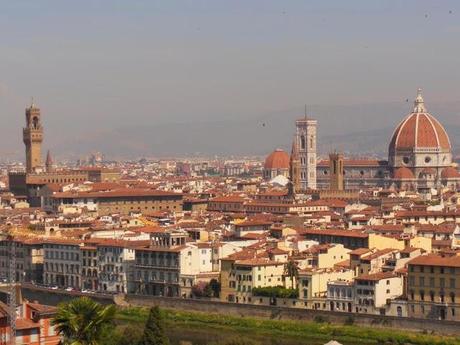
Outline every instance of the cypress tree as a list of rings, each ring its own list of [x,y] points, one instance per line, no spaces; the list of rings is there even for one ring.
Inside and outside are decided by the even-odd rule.
[[[156,306],[152,308],[151,307],[148,319],[146,323],[142,340],[140,345],[169,345],[169,340],[164,331],[163,322],[160,312],[159,306]]]

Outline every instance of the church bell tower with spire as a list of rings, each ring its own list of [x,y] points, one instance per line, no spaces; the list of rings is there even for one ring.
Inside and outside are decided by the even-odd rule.
[[[33,101],[29,107],[25,109],[26,120],[26,127],[23,128],[23,141],[25,145],[26,149],[26,169],[27,173],[33,173],[37,168],[41,167],[42,163],[41,154],[41,150],[43,139],[43,129],[41,121],[40,109],[34,105]]]

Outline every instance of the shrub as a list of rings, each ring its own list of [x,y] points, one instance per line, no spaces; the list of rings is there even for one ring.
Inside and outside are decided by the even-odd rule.
[[[354,323],[354,318],[352,316],[348,316],[345,320],[344,324],[347,325],[353,325]]]
[[[192,287],[192,293],[194,297],[199,297],[197,298],[204,297],[212,297],[214,294],[212,287],[208,283],[204,282],[198,282],[197,284]]]
[[[252,291],[253,296],[265,297],[286,298],[298,298],[299,294],[297,289],[287,289],[281,286],[276,286],[278,287],[270,287],[254,288]]]
[[[324,323],[328,322],[328,319],[325,317],[321,315],[316,315],[314,318],[314,322],[319,323]]]

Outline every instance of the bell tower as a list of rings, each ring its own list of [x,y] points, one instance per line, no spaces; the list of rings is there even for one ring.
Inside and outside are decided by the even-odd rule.
[[[41,148],[43,140],[43,129],[41,121],[40,109],[34,105],[33,101],[32,104],[25,110],[26,120],[26,127],[23,128],[23,141],[25,145],[26,149],[26,167],[27,173],[33,173],[36,169],[42,165],[41,156]]]
[[[311,118],[307,117],[307,113],[305,108],[305,117],[300,119],[296,120],[296,141],[300,163],[300,189],[304,191],[311,189],[316,189],[316,184],[317,180],[316,176],[317,156],[317,148],[316,144],[317,136],[317,121]]]

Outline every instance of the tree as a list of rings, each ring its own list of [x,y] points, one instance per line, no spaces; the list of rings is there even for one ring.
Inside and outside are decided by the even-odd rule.
[[[286,263],[285,267],[284,271],[285,270],[284,274],[288,276],[290,278],[291,282],[291,289],[294,289],[294,278],[297,280],[299,272],[298,271],[298,267],[296,262],[292,260],[291,260]]]
[[[119,338],[116,342],[116,345],[136,345],[140,344],[142,339],[143,339],[143,332],[142,328],[131,325],[129,325],[120,330]]]
[[[211,279],[211,280],[209,284],[213,292],[213,297],[219,298],[218,297],[220,296],[221,286],[220,282],[216,279]]]
[[[152,308],[151,307],[148,319],[146,323],[143,336],[140,345],[169,345],[169,340],[165,334],[164,330],[163,321],[159,308],[156,306]]]
[[[66,345],[97,345],[101,344],[101,339],[103,335],[103,330],[112,324],[116,309],[114,305],[104,306],[86,297],[82,297],[63,304],[59,305],[57,313],[52,322],[61,338],[61,344]]]

